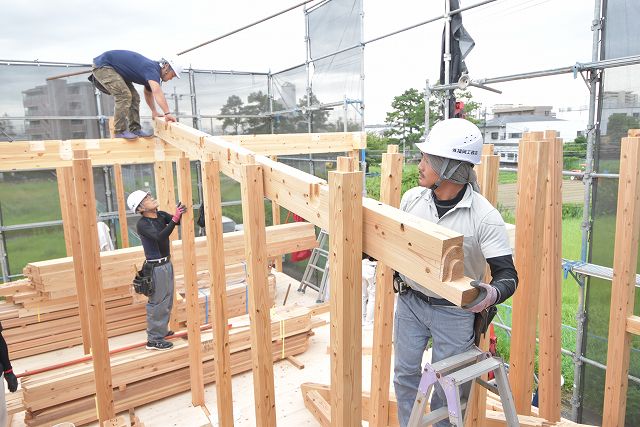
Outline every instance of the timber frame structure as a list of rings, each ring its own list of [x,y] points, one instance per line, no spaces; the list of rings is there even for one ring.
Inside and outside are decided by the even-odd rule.
[[[57,169],[66,179],[64,196],[73,208],[62,209],[67,250],[72,252],[85,351],[93,354],[98,418],[102,424],[115,418],[100,257],[98,248],[92,166],[129,164],[154,162],[162,207],[175,203],[168,173],[176,162],[180,199],[191,200],[190,160],[201,161],[206,221],[209,225],[206,238],[212,300],[210,308],[213,327],[219,425],[234,425],[226,309],[224,246],[221,224],[220,172],[241,183],[243,209],[245,254],[247,264],[256,425],[276,426],[273,369],[271,351],[271,323],[267,284],[268,252],[263,198],[270,198],[276,211],[280,205],[319,227],[329,230],[331,273],[331,386],[304,384],[302,390],[306,405],[322,425],[355,426],[366,420],[377,426],[395,425],[395,406],[389,395],[393,305],[392,270],[398,271],[460,306],[474,299],[476,292],[463,272],[462,235],[398,210],[403,160],[395,145],[383,156],[381,202],[362,196],[362,172],[357,170],[359,152],[366,146],[365,133],[345,133],[215,137],[183,125],[155,119],[156,137],[133,142],[117,139],[1,143],[0,170]],[[513,342],[510,379],[518,412],[525,423],[532,412],[529,402],[533,385],[533,362],[538,315],[541,323],[540,417],[551,423],[560,422],[559,392],[560,326],[558,283],[560,279],[559,224],[561,209],[561,142],[554,132],[533,133],[524,136],[520,149],[524,167],[518,181],[518,210],[515,248],[521,284],[514,301]],[[609,358],[622,354],[622,364],[608,372],[605,405],[607,425],[623,425],[630,335],[640,333],[638,316],[632,316],[637,243],[640,230],[640,185],[640,138],[631,134],[623,142],[617,234],[633,237],[631,250],[617,237],[615,268],[619,272],[613,286]],[[187,212],[182,227],[182,257],[186,295],[192,405],[204,405],[203,357],[200,342],[200,319],[197,312],[197,275],[192,211]],[[370,397],[362,394],[361,280],[360,260],[362,251],[379,260]],[[267,157],[290,153],[346,152],[327,182]],[[479,175],[482,188],[490,201],[495,202],[498,162],[491,149],[484,153]],[[498,415],[483,409],[487,399],[479,392],[475,397],[473,425],[505,425]],[[125,206],[121,183],[117,186],[119,206]],[[120,220],[126,224],[125,209],[119,209]],[[541,276],[539,266],[546,266]]]

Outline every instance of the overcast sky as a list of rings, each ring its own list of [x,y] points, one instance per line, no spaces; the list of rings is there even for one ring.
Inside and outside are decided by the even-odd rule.
[[[293,5],[300,0],[265,0],[202,1],[184,0],[180,2],[113,0],[107,3],[90,3],[78,0],[31,0],[26,2],[3,1],[0,35],[0,59],[54,61],[87,63],[103,51],[113,49],[130,49],[152,58],[174,54]],[[594,4],[593,0],[501,0],[463,13],[463,23],[477,44],[466,60],[471,77],[475,79],[560,67],[591,60],[591,26]],[[365,96],[367,124],[382,123],[394,96],[411,87],[424,88],[426,77],[433,83],[438,79],[442,20],[368,45],[365,49]],[[304,62],[305,55],[303,10],[299,8],[272,20],[182,56],[185,63],[197,68],[211,68],[221,70],[276,71]],[[588,92],[581,78],[574,80],[572,75],[494,85],[504,93],[500,95],[476,89],[472,91],[474,98],[489,108],[496,103],[512,103],[578,107],[588,103]],[[444,0],[364,0],[365,18],[364,26],[365,40],[438,16],[443,12]],[[478,0],[461,0],[462,6],[474,4]]]

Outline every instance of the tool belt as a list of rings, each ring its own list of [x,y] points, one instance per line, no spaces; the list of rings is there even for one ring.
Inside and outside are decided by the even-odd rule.
[[[412,288],[407,284],[404,281],[396,271],[393,278],[393,288],[394,292],[402,295],[411,292],[417,297],[427,303],[434,306],[456,306],[451,302],[442,298],[437,298],[428,296]]]
[[[492,306],[480,312],[475,314],[474,325],[474,341],[476,346],[479,346],[480,342],[481,336],[485,335],[493,319],[497,313],[497,307]]]
[[[144,295],[148,297],[154,293],[153,272],[154,264],[145,261],[141,270],[137,271],[132,284],[136,293]]]

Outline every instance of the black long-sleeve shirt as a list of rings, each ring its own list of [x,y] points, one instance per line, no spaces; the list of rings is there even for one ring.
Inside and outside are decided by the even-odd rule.
[[[2,330],[2,326],[0,322],[0,371],[7,371],[12,369],[12,366],[10,362],[8,351],[8,347],[5,340],[1,334]]]
[[[136,226],[137,233],[140,237],[146,259],[150,260],[155,259],[163,258],[170,255],[170,242],[169,237],[175,227],[176,223],[172,221],[172,216],[166,212],[159,210],[157,218],[143,217],[139,220]]]

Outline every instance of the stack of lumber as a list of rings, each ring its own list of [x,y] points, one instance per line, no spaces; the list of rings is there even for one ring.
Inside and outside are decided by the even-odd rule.
[[[8,344],[11,359],[20,358],[81,344],[82,336],[77,303],[69,308],[58,311],[46,312],[24,317],[2,318],[2,325],[4,329],[3,335]],[[113,337],[146,329],[146,296],[133,296],[129,293],[126,297],[105,301],[108,336]],[[237,316],[247,313],[247,287],[243,265],[235,264],[226,268],[227,278],[228,317]],[[208,323],[210,306],[208,283],[208,270],[198,274],[200,315],[201,323]],[[181,295],[183,286],[182,277],[176,277],[176,287],[178,294],[176,301],[178,322],[182,324],[186,321],[186,301]],[[0,307],[6,308],[11,307],[19,312],[24,309],[21,302],[17,302],[13,296],[8,296],[5,302],[0,303]],[[275,295],[275,276],[269,275],[269,290],[272,301]],[[130,293],[131,286],[127,288]]]
[[[174,350],[163,352],[148,351],[143,347],[119,353],[111,356],[115,411],[120,412],[185,391],[190,389],[188,342],[179,338],[174,341]],[[24,405],[26,409],[25,422],[28,426],[42,426],[67,421],[80,425],[96,421],[94,373],[92,362],[88,361],[71,366],[25,377],[22,381]],[[302,353],[307,349],[312,326],[311,311],[306,307],[280,307],[272,310],[272,348],[274,361]],[[232,326],[229,334],[232,374],[251,370],[251,341],[249,319],[246,315],[230,319]],[[212,333],[202,333],[202,347],[204,363],[204,379],[206,383],[215,381]]]
[[[29,263],[24,269],[25,279],[0,286],[0,296],[6,299],[0,302],[0,320],[5,330],[4,335],[9,345],[10,355],[14,359],[77,345],[82,343],[73,262],[72,257]],[[144,258],[143,249],[139,246],[101,253],[101,270],[103,281],[108,333],[109,337],[146,329],[145,310],[146,299],[132,293],[131,280],[134,273],[134,265],[140,267]],[[224,249],[227,279],[228,317],[247,313],[246,271],[242,264],[245,254],[243,232],[224,234]],[[276,257],[292,251],[312,248],[317,245],[314,226],[305,222],[267,227],[266,232],[269,257]],[[198,273],[200,316],[202,322],[208,322],[209,300],[208,294],[209,280],[206,237],[197,237],[196,242],[196,253]],[[183,264],[181,241],[174,241],[172,251],[172,260],[178,293],[183,289]],[[186,322],[185,301],[178,295],[177,302],[177,321]],[[275,292],[275,278],[270,277],[270,295],[273,300]]]

